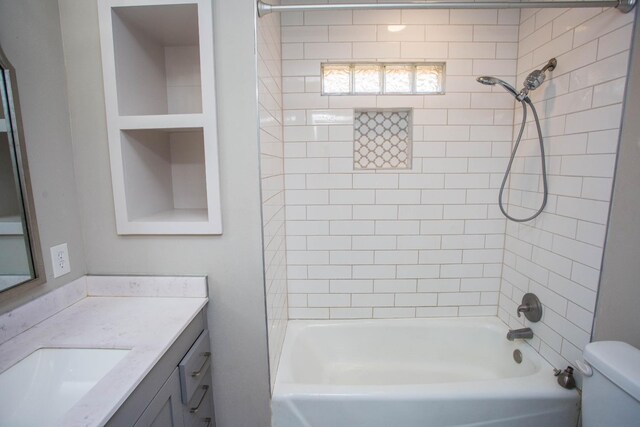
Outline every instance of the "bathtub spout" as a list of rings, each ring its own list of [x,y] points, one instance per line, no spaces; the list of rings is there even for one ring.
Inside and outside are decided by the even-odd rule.
[[[523,329],[509,330],[509,331],[506,336],[509,341],[513,341],[515,339],[529,339],[533,338],[533,331],[529,328],[521,328]]]

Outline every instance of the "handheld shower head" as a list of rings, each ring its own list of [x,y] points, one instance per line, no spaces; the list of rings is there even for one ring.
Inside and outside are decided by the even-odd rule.
[[[501,86],[513,95],[517,97],[518,93],[515,88],[506,82],[498,78],[490,76],[481,76],[476,79],[479,83],[486,85],[492,85],[492,86],[497,84]]]
[[[519,92],[509,84],[498,78],[491,76],[481,76],[476,79],[479,83],[492,86],[498,84],[514,96],[516,100],[522,104],[522,120],[517,138],[516,138],[509,162],[502,181],[498,197],[498,204],[501,211],[508,219],[517,222],[524,222],[529,221],[539,216],[543,211],[546,205],[548,198],[548,188],[546,168],[546,162],[544,150],[544,143],[539,119],[533,103],[528,96],[528,92],[540,86],[545,81],[545,72],[548,70],[553,70],[557,64],[556,58],[552,58],[541,70],[536,70],[528,75],[525,80],[523,89]],[[536,125],[540,150],[540,154],[543,186],[543,200],[538,210],[531,216],[524,218],[518,218],[511,216],[504,208],[502,199],[506,184],[519,146],[527,123],[527,110],[529,107],[532,111]]]
[[[498,79],[494,78],[496,77],[486,76],[481,76],[476,79],[479,83],[487,85],[494,85],[496,84]]]

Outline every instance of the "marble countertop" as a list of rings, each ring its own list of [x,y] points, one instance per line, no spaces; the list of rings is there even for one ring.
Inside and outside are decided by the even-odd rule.
[[[58,421],[59,426],[101,426],[105,424],[206,304],[207,297],[132,296],[92,296],[86,293],[82,298],[35,325],[0,344],[0,372],[10,367],[39,348],[105,348],[130,349],[129,353]]]

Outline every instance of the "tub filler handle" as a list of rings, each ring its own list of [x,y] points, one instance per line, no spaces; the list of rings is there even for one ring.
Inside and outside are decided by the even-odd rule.
[[[518,306],[517,311],[517,316],[520,317],[523,312],[528,320],[532,322],[537,322],[541,319],[542,315],[542,305],[540,301],[536,295],[532,293],[526,293],[522,299],[522,303]]]

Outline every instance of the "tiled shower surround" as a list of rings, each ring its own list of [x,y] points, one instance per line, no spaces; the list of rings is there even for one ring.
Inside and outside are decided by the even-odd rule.
[[[282,128],[282,112],[280,18],[277,13],[258,20],[257,30],[258,52],[258,72],[261,172],[264,259],[265,263],[265,283],[269,357],[271,386],[274,382],[288,317],[287,308],[286,263],[285,240],[284,175]]]
[[[286,182],[289,318],[362,318],[497,315],[504,241],[505,221],[497,207],[497,190],[508,159],[513,125],[513,96],[475,82],[475,75],[492,74],[514,83],[516,76],[519,11],[411,10],[294,13],[282,15],[285,171]],[[320,96],[319,65],[324,61],[446,62],[445,95]],[[383,170],[353,170],[354,109],[413,109],[411,169]]]
[[[516,307],[525,291],[534,292],[543,301],[545,312],[540,323],[528,324],[536,334],[531,344],[555,366],[561,366],[580,358],[584,345],[589,342],[596,299],[615,163],[633,20],[633,14],[623,14],[613,9],[540,10],[539,11],[524,10],[521,16],[518,56],[518,81],[522,81],[529,72],[541,66],[552,54],[558,58],[558,68],[552,73],[553,79],[530,95],[540,114],[547,153],[550,195],[545,212],[535,221],[522,224],[507,222],[504,260],[499,308],[499,316],[512,327],[520,327],[523,321],[515,316]],[[540,168],[535,130],[531,121],[510,182],[509,204],[511,212],[519,216],[530,215],[541,200]],[[516,123],[522,110],[516,109]]]
[[[576,359],[590,335],[614,168],[633,16],[610,9],[550,9],[542,10],[476,10],[299,12],[282,14],[282,70],[286,212],[288,318],[367,318],[498,315],[512,327],[521,327],[523,321],[515,316],[515,309],[525,291],[536,292],[545,307],[542,322],[531,325],[536,335],[531,344],[558,368]],[[539,111],[548,157],[550,200],[542,216],[526,224],[507,223],[497,207],[498,191],[522,115],[513,98],[500,88],[481,85],[474,80],[479,75],[494,75],[518,87],[529,71],[541,67],[554,55],[559,65],[531,97]],[[445,95],[320,96],[320,62],[446,62]],[[401,170],[353,170],[354,110],[412,109],[412,168]],[[539,204],[541,186],[535,128],[530,121],[505,197],[510,213],[524,217]]]

